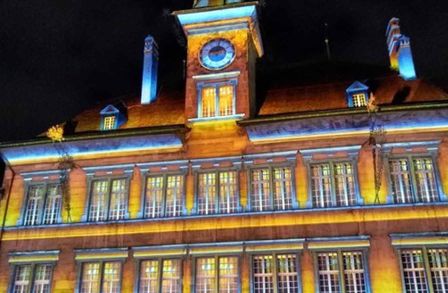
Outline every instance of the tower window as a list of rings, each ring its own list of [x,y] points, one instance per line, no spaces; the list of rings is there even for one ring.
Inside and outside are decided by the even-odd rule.
[[[235,84],[235,81],[225,82],[205,84],[198,84],[199,100],[198,111],[200,118],[204,118],[223,117],[231,116],[235,114]]]
[[[115,127],[116,123],[116,118],[113,114],[113,116],[107,116],[102,119],[104,119],[103,124],[103,130],[111,130],[117,128]]]

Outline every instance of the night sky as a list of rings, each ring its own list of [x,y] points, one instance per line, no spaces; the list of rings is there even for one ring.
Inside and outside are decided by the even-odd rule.
[[[182,76],[184,53],[182,32],[171,14],[173,10],[192,8],[191,0],[39,0],[1,0],[0,6],[0,141],[27,139],[45,130],[51,125],[68,120],[87,107],[110,98],[139,93],[141,80],[143,39],[148,34],[152,34],[159,42],[161,63],[160,73],[162,86],[169,86],[177,82]],[[417,74],[448,89],[448,1],[442,0],[413,1],[406,0],[265,0],[262,9],[262,30],[266,53],[259,65],[267,68],[292,63],[320,60],[325,57],[324,35],[326,22],[331,42],[331,52],[334,60],[389,66],[384,35],[388,20],[394,16],[401,18],[402,32],[411,38]]]

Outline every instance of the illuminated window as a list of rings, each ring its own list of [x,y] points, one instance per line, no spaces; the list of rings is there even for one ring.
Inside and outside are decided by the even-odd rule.
[[[140,262],[140,270],[138,287],[139,289],[138,293],[156,293],[161,292],[178,293],[182,292],[182,283],[181,274],[182,270],[181,266],[182,264],[180,259],[165,259],[163,260],[144,260]]]
[[[32,184],[28,187],[28,191],[24,215],[24,219],[23,224],[28,226],[32,225],[49,224],[54,224],[60,222],[62,199],[61,188],[59,184],[55,183],[44,183],[40,184]]]
[[[146,181],[146,188],[144,208],[144,218],[175,217],[182,215],[183,205],[184,183],[184,175],[172,175],[163,175],[149,176]]]
[[[394,203],[432,202],[439,201],[439,195],[433,161],[432,157],[409,157],[405,158],[389,159],[389,165],[391,190]]]
[[[400,251],[403,283],[405,292],[428,292],[443,293],[448,292],[448,250],[445,248],[428,248],[424,247],[417,249],[404,249]]]
[[[353,103],[353,107],[366,107],[367,105],[367,98],[365,93],[357,93],[352,95]]]
[[[227,82],[225,83],[201,84],[198,89],[200,93],[199,115],[202,118],[223,117],[235,115],[235,82]]]
[[[116,179],[111,179],[93,180],[91,184],[91,191],[89,209],[88,220],[92,222],[112,220],[120,220],[124,219],[127,213],[128,184],[128,180],[125,178],[118,178]]]
[[[49,264],[42,264],[26,264],[16,265],[14,268],[14,272],[12,288],[11,292],[16,293],[25,293],[30,292],[49,293],[51,290],[51,278],[53,270],[53,265]]]
[[[279,210],[286,210],[294,208],[296,206],[293,193],[293,187],[292,169],[289,167],[267,167],[265,168],[255,168],[251,170],[251,194],[250,198],[251,202],[251,209],[254,211]]]
[[[239,272],[238,257],[224,256],[219,257],[212,257],[196,258],[196,272],[195,293],[215,293],[219,292],[226,293],[238,293],[240,288],[239,281]]]
[[[102,262],[88,262],[82,263],[81,272],[79,293],[104,293],[106,292],[111,293],[117,293],[121,292],[121,276],[122,274],[121,269],[122,263],[118,261],[106,261]]]
[[[217,172],[203,173],[198,173],[198,180],[197,207],[198,214],[204,215],[220,213],[233,213],[237,212],[239,208],[238,183],[237,178],[238,174],[237,171],[215,171]]]
[[[352,162],[326,162],[324,163],[310,164],[311,182],[311,194],[313,207],[318,207],[322,208],[336,206],[348,206],[356,204],[355,181],[353,166]]]
[[[113,116],[105,116],[103,119],[103,130],[111,130],[116,128],[116,119],[115,115],[111,115]]]
[[[316,259],[319,293],[334,293],[338,292],[347,293],[362,293],[367,292],[366,267],[364,253],[360,251],[337,251],[333,252],[321,252],[316,254]]]
[[[299,280],[297,256],[294,254],[276,254],[272,255],[255,255],[252,259],[252,276],[253,292],[257,293],[274,292],[291,293],[299,291]]]

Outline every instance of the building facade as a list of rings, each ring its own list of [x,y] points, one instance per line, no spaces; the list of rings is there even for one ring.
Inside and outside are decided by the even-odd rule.
[[[187,40],[185,87],[181,90],[157,87],[158,47],[151,35],[145,39],[142,96],[116,100],[87,110],[75,117],[74,133],[70,133],[67,125],[50,128],[46,135],[27,141],[0,144],[0,151],[7,166],[0,201],[0,292],[182,292],[327,293],[396,292],[448,292],[448,94],[416,76],[409,39],[400,33],[399,19],[393,18],[387,27],[386,40],[393,70],[378,71],[333,64],[300,67],[286,74],[280,72],[260,80],[257,76],[256,61],[264,55],[262,36],[259,27],[259,8],[256,2],[199,0],[191,10],[174,12]]]

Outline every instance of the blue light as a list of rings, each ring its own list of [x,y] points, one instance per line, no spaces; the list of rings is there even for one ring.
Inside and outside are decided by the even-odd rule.
[[[214,21],[218,21],[237,18],[248,17],[256,17],[256,5],[247,5],[247,6],[224,8],[213,10],[205,11],[183,12],[175,13],[183,26],[190,24],[209,22]]]
[[[148,35],[145,39],[144,56],[143,72],[142,83],[141,104],[148,104],[154,101],[157,97],[157,89],[158,53],[158,49],[157,44],[152,36]]]
[[[399,41],[400,45],[398,57],[399,70],[400,74],[405,80],[409,80],[416,79],[416,73],[410,44],[410,40],[409,38],[405,36],[401,36]]]

